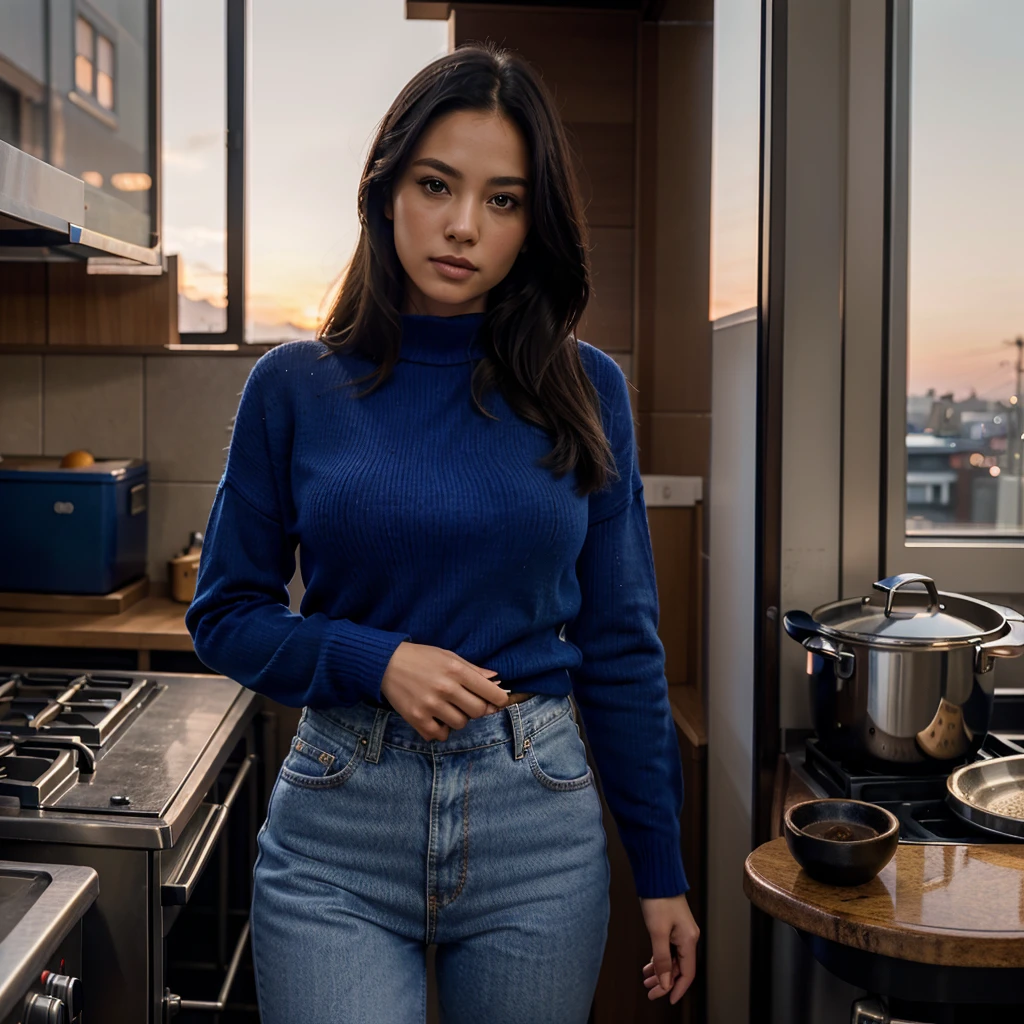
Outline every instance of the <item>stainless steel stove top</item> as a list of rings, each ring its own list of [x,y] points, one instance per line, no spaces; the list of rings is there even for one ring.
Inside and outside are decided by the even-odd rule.
[[[197,787],[211,784],[203,775],[207,764],[254,713],[257,696],[226,677],[168,673],[89,673],[72,671],[0,669],[0,838],[47,838],[64,842],[69,828],[79,841],[110,842],[156,847],[170,845],[181,814],[193,812]],[[90,824],[86,841],[81,825]]]

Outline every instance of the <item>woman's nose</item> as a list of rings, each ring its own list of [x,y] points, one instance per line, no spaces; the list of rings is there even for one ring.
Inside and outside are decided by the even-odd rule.
[[[478,237],[478,227],[477,218],[471,204],[466,203],[452,206],[452,215],[446,230],[446,237],[454,241],[465,243],[475,242]]]

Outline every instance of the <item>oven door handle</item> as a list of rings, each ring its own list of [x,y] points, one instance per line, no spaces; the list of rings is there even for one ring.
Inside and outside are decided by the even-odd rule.
[[[168,1022],[182,1011],[220,1013],[226,1009],[228,995],[233,985],[239,964],[250,937],[250,920],[247,916],[225,974],[216,1001],[183,999],[166,987],[163,999],[164,1023]]]
[[[222,803],[205,803],[196,811],[197,815],[205,808],[208,814],[199,834],[175,866],[171,875],[161,886],[161,905],[166,906],[185,905],[190,898],[195,886],[202,874],[225,825],[232,805],[254,762],[256,755],[251,753],[241,763],[233,781]]]

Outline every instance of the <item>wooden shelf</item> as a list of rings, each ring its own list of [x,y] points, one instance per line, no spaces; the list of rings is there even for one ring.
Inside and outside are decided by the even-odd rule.
[[[59,612],[63,614],[95,614],[114,615],[123,613],[150,594],[150,583],[148,577],[143,576],[110,593],[101,595],[82,595],[24,592],[0,592],[0,610],[43,612]]]
[[[98,648],[173,651],[193,651],[192,641],[183,621],[187,605],[163,596],[149,596],[119,614],[95,614],[0,610],[0,644],[34,646]]]

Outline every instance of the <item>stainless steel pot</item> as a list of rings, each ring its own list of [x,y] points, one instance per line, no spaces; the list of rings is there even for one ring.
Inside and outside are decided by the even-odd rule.
[[[889,765],[916,765],[961,759],[979,748],[989,728],[994,690],[994,659],[1024,655],[1024,616],[1012,609],[963,595],[938,591],[931,577],[906,572],[873,584],[877,594],[838,601],[818,607],[811,614],[794,610],[783,615],[784,630],[805,647],[815,727],[822,745],[833,755]],[[925,589],[905,590],[911,584],[921,584]]]

